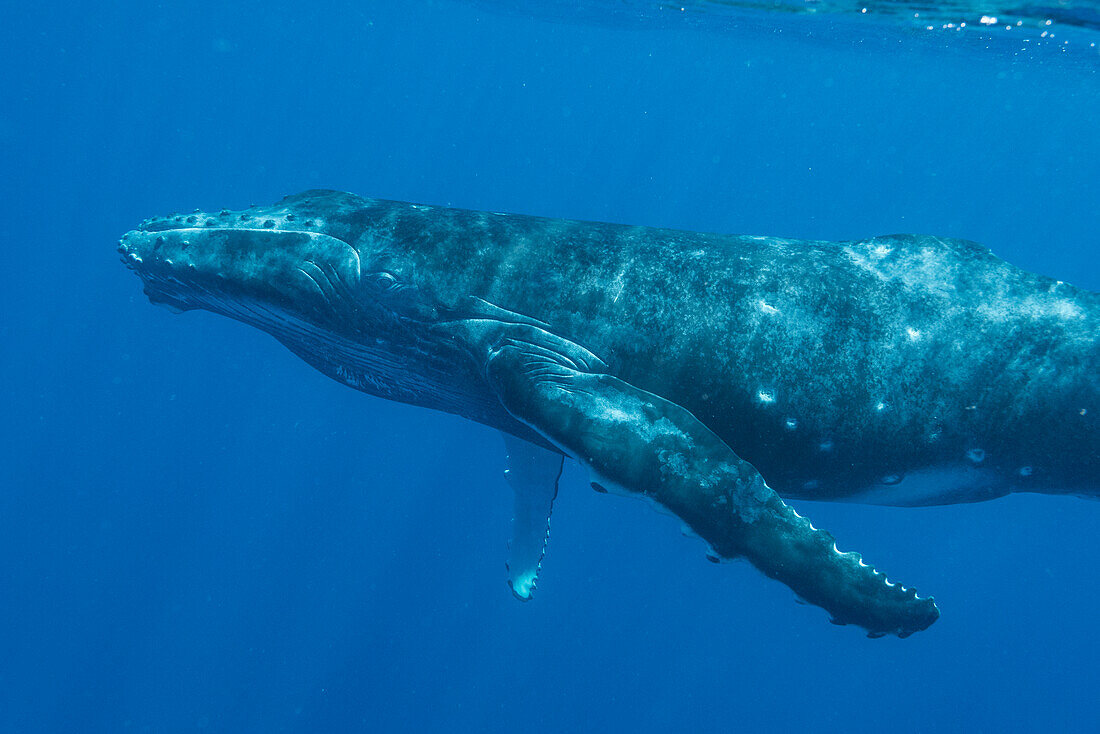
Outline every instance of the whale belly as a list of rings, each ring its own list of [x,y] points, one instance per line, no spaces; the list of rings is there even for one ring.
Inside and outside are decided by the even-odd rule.
[[[1003,496],[1012,491],[1012,486],[996,471],[970,466],[942,466],[913,471],[893,481],[876,483],[846,497],[834,498],[842,501],[864,504],[892,506],[927,506],[979,502]]]

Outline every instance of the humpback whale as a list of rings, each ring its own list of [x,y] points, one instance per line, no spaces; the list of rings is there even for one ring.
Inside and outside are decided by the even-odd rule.
[[[505,437],[515,508],[507,579],[517,598],[529,599],[537,581],[564,456],[586,467],[593,489],[642,497],[681,519],[687,531],[704,540],[711,561],[744,559],[841,623],[859,625],[871,636],[907,636],[930,626],[940,615],[934,600],[891,580],[793,509],[784,499],[830,500],[910,506],[979,501],[1017,492],[1100,496],[1100,294],[1015,268],[972,241],[900,234],[844,243],[712,234],[426,206],[319,190],[288,197],[274,205],[149,219],[120,239],[121,260],[140,277],[150,301],[180,311],[203,308],[263,329],[323,374],[365,393],[459,415],[499,430]]]

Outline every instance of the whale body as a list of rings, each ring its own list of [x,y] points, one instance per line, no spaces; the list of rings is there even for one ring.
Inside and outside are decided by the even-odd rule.
[[[507,480],[517,490],[508,582],[519,599],[531,598],[543,555],[564,455],[588,468],[593,489],[644,497],[678,516],[707,546],[711,560],[746,559],[842,624],[859,624],[872,636],[913,634],[939,618],[935,601],[888,579],[784,503],[783,498],[914,506],[979,501],[1018,492],[1100,496],[1100,294],[1015,268],[974,242],[920,235],[893,235],[846,243],[713,234],[473,211],[371,199],[334,191],[308,191],[267,207],[153,218],[123,237],[118,249],[153,301],[177,310],[207,309],[264,329],[321,372],[362,392],[467,417],[504,433],[508,451]]]

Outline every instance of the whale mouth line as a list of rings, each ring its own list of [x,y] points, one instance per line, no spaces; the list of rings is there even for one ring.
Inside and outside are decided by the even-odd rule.
[[[321,231],[304,228],[251,227],[237,226],[195,226],[189,223],[158,222],[153,224],[145,223],[136,229],[126,233],[119,241],[117,250],[122,256],[123,263],[131,270],[140,273],[145,272],[148,268],[144,255],[130,240],[134,237],[149,237],[160,234],[171,234],[176,236],[197,235],[207,235],[229,233],[264,235],[269,237],[282,235],[302,237],[315,241],[320,238],[329,239],[347,248],[355,258],[356,280],[361,276],[362,266],[357,248],[345,239]],[[153,262],[171,267],[177,264],[168,259],[154,258]],[[154,245],[151,251],[156,252],[158,246]]]
[[[175,233],[187,232],[204,233],[235,232],[274,235],[278,234],[316,236],[327,236],[349,245],[345,240],[315,229],[301,228],[269,227],[241,226],[196,226],[192,224],[183,224],[171,222],[142,225],[132,232],[140,234],[155,234],[168,232]]]

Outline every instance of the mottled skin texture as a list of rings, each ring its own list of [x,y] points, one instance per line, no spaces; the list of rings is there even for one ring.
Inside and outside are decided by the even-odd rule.
[[[151,299],[182,309],[208,308],[267,330],[324,373],[365,392],[459,414],[576,458],[592,471],[594,484],[645,496],[673,510],[723,558],[744,557],[844,623],[858,623],[874,635],[922,630],[939,615],[931,601],[887,581],[787,507],[777,496],[890,504],[935,504],[984,499],[1018,491],[1100,495],[1100,295],[1013,268],[973,242],[907,235],[841,243],[706,234],[468,211],[365,199],[335,192],[306,192],[268,208],[152,220],[122,240],[123,259],[142,276]]]

